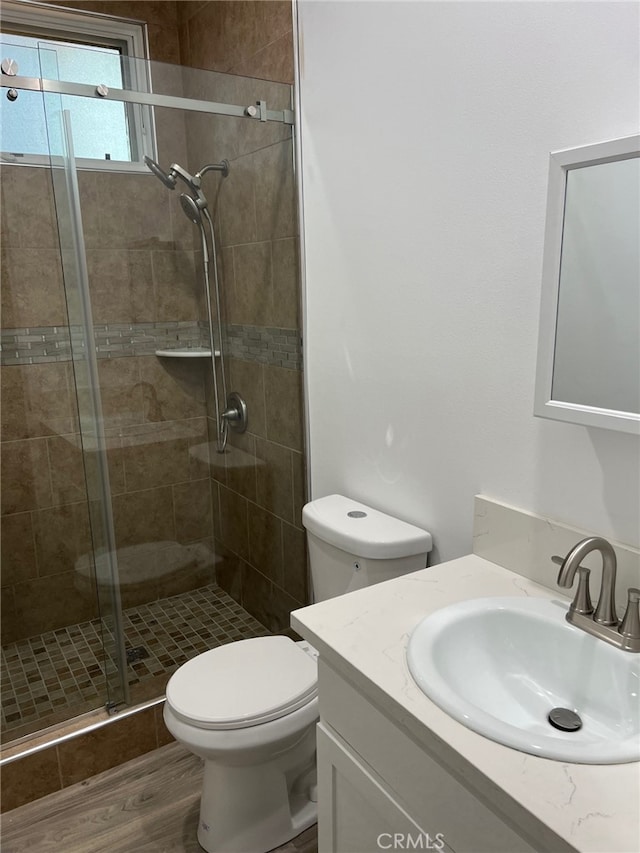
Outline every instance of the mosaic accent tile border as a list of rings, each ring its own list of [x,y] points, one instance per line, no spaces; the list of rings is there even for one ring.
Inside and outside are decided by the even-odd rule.
[[[157,349],[175,349],[183,347],[209,346],[208,326],[203,321],[169,321],[152,323],[95,325],[94,332],[98,359],[153,355]],[[76,326],[53,326],[5,329],[0,333],[0,364],[15,365],[67,361],[71,360],[73,351],[83,351],[85,344],[82,329]],[[300,334],[297,330],[246,325],[227,325],[224,330],[225,338],[225,353],[230,357],[299,370],[302,366],[302,351]]]
[[[225,329],[227,346],[226,353],[230,357],[293,369],[301,369],[302,363],[302,354],[301,337],[298,330],[269,327],[261,327],[246,325],[227,325]]]
[[[72,717],[75,709],[91,702],[98,708],[105,700],[105,666],[113,664],[106,662],[102,651],[101,632],[105,626],[96,619],[9,644],[2,651],[0,673],[2,684],[2,733],[32,723],[46,725],[47,716],[68,708]],[[235,640],[267,635],[271,633],[214,583],[196,590],[126,609],[123,616],[126,647],[143,646],[150,655],[129,665],[129,682],[131,686],[164,674],[169,675],[180,665],[197,654]]]
[[[97,358],[113,358],[154,354],[156,349],[200,345],[203,333],[201,326],[197,321],[169,321],[152,323],[95,325],[94,330]],[[1,351],[1,364],[6,365],[39,363],[71,360],[73,349],[82,351],[85,345],[82,329],[77,326],[54,326],[2,330],[0,341]]]

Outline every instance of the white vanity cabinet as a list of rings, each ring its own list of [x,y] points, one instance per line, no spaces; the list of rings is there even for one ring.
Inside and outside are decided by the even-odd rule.
[[[411,677],[406,660],[408,637],[424,617],[450,604],[488,596],[550,596],[549,590],[531,580],[474,554],[312,605],[292,613],[292,627],[319,651],[319,853],[376,853],[380,850],[442,850],[465,853],[636,853],[640,850],[640,763],[599,765],[570,763],[523,753],[482,736],[452,718],[426,696]],[[564,552],[552,546],[550,553]]]
[[[442,760],[443,746],[434,736],[431,750],[427,736],[420,744],[403,729],[402,720],[393,720],[373,701],[354,688],[347,678],[321,658],[319,664],[319,692],[321,721],[318,727],[319,853],[376,853],[383,850],[442,850],[451,853],[533,853],[537,851],[567,851],[573,849],[554,837],[542,837],[522,830],[513,819],[488,804],[492,792],[488,780],[486,792],[473,790],[463,770],[455,771]]]
[[[319,850],[325,853],[343,851],[353,853],[392,849],[396,839],[400,838],[413,845],[413,839],[424,848],[427,834],[409,815],[380,777],[325,725],[320,723],[317,730],[319,781]],[[451,850],[443,844],[432,849]],[[439,839],[434,838],[433,842],[438,843]]]

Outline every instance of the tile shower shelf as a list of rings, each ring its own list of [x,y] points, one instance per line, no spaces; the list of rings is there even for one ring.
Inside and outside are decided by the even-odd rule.
[[[159,349],[155,351],[155,355],[159,357],[180,358],[202,358],[211,357],[211,349],[203,347],[190,347],[188,348],[164,349]],[[217,358],[221,355],[219,350],[215,350],[214,354]]]

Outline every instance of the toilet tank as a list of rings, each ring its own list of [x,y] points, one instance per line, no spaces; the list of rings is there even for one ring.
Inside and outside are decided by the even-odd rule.
[[[303,507],[302,521],[307,531],[311,573],[315,602],[327,599],[426,567],[428,554],[432,547],[432,538],[429,532],[341,495],[331,495],[311,501]]]

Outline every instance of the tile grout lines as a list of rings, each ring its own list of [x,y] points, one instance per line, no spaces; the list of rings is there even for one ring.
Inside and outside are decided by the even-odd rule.
[[[113,660],[102,653],[101,631],[105,631],[107,643],[113,644],[113,637],[106,620],[95,619],[16,642],[2,649],[1,675],[2,683],[2,732],[9,734],[12,728],[45,720],[48,715],[69,707],[69,717],[74,715],[74,706],[91,702],[97,707],[105,700],[105,667],[113,671]],[[144,646],[150,656],[129,665],[129,682],[131,686],[174,671],[180,664],[199,653],[234,640],[267,635],[271,633],[214,583],[200,589],[126,609],[123,613],[126,647]]]

